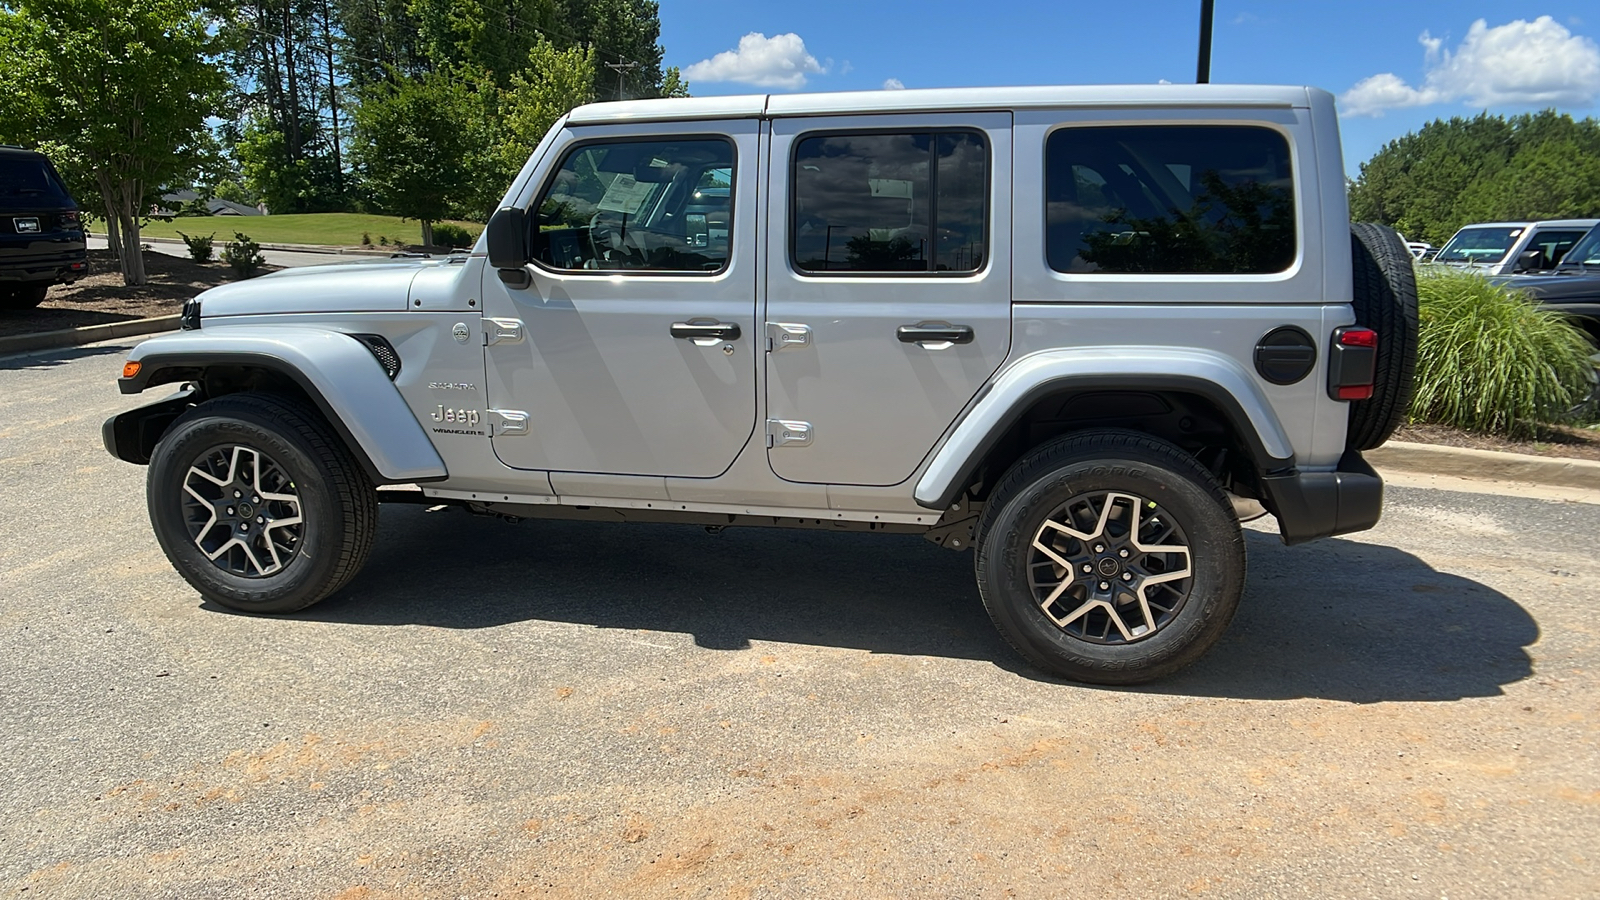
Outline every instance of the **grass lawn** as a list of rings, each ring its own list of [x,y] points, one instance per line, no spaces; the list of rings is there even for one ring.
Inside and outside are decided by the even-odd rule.
[[[379,245],[380,236],[386,236],[391,243],[419,244],[421,240],[420,222],[414,220],[404,221],[397,217],[349,213],[247,216],[179,217],[169,222],[153,220],[141,230],[142,236],[177,238],[179,230],[193,236],[214,233],[217,250],[238,231],[263,244],[287,243],[344,246],[361,245],[363,233],[369,234],[373,245]],[[474,234],[482,231],[482,224],[457,222]]]

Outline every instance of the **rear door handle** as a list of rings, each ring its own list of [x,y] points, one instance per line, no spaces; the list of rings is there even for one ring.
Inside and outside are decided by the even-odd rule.
[[[670,325],[670,332],[673,338],[692,340],[737,340],[741,335],[741,329],[737,323],[708,322],[675,322]]]
[[[974,338],[974,331],[970,326],[941,323],[929,323],[925,322],[912,325],[902,325],[895,330],[898,341],[905,343],[934,344],[969,344]]]

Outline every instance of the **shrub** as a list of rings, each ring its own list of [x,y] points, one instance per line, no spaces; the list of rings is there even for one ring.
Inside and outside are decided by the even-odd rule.
[[[193,261],[198,262],[208,262],[212,260],[214,255],[213,245],[214,241],[214,233],[204,236],[191,236],[178,230],[180,237],[184,242]]]
[[[433,226],[433,242],[435,246],[449,248],[460,248],[469,249],[476,243],[478,235],[461,226],[448,223],[438,223]]]
[[[1495,284],[1477,274],[1451,269],[1419,272],[1420,319],[1416,390],[1410,412],[1411,419],[1514,437],[1532,436],[1540,425],[1559,423],[1590,393],[1593,370],[1588,358],[1594,351],[1586,335],[1561,314],[1541,306],[1520,292]]]
[[[361,237],[361,246],[372,246],[372,240],[369,232],[363,231]]]
[[[260,252],[260,245],[241,233],[235,232],[235,240],[227,243],[222,256],[223,261],[232,267],[237,277],[241,279],[248,279],[259,274],[266,261]]]
[[[379,240],[379,244],[383,246],[387,246],[391,243],[387,237],[388,236],[380,235]]]

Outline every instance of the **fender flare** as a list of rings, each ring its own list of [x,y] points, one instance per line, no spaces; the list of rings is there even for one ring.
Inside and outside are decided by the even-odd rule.
[[[1001,436],[1038,400],[1062,390],[1170,390],[1196,394],[1210,400],[1224,413],[1262,474],[1291,471],[1296,463],[1292,447],[1270,402],[1252,377],[1236,360],[1218,353],[1170,347],[1130,346],[1045,351],[1025,356],[1000,371],[956,425],[920,476],[913,495],[918,505],[939,511],[948,508]]]
[[[378,484],[436,481],[447,477],[447,468],[429,437],[371,352],[360,342],[344,333],[306,326],[264,325],[256,326],[217,326],[165,335],[142,342],[129,354],[128,363],[140,363],[136,375],[118,379],[119,391],[133,395],[153,386],[195,379],[200,371],[213,366],[239,366],[263,369],[290,379],[304,391]]]

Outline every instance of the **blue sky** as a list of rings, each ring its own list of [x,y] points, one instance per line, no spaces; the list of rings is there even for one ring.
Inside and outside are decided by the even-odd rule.
[[[660,14],[666,63],[684,68],[694,95],[796,90],[814,91],[1033,84],[1192,82],[1194,78],[1200,0],[1127,0],[1091,3],[1056,0],[873,2],[869,0],[663,0]],[[1594,115],[1600,98],[1600,7],[1572,2],[1533,8],[1499,2],[1412,0],[1217,0],[1212,75],[1215,82],[1310,84],[1340,95],[1346,165],[1351,174],[1382,145],[1434,118],[1554,107],[1580,118]]]

